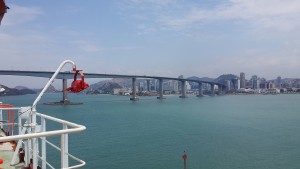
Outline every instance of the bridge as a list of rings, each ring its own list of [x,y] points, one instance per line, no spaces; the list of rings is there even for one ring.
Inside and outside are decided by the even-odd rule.
[[[197,96],[199,97],[203,96],[202,86],[203,82],[210,85],[212,95],[215,95],[214,86],[217,85],[220,92],[221,91],[226,87],[224,84],[209,81],[197,80],[180,78],[164,77],[157,76],[137,75],[130,75],[108,74],[88,73],[84,73],[84,78],[127,78],[132,79],[132,97],[129,99],[134,101],[138,100],[136,92],[136,79],[140,78],[144,79],[148,79],[147,82],[147,86],[149,86],[150,80],[151,79],[157,79],[159,82],[159,95],[158,99],[163,99],[163,80],[173,80],[181,82],[181,94],[180,98],[186,98],[186,82],[193,82],[198,83],[198,88],[199,92]],[[0,70],[0,75],[26,76],[39,77],[50,78],[54,73],[55,72],[47,71],[31,71],[9,70]],[[56,78],[58,79],[62,79],[63,93],[63,97],[62,101],[58,102],[55,103],[58,104],[71,104],[71,103],[68,99],[66,88],[67,88],[67,79],[73,79],[74,77],[74,73],[72,72],[60,72]]]

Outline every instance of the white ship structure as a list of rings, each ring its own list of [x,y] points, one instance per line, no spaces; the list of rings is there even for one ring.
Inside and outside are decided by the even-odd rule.
[[[13,107],[12,105],[6,104],[0,102],[0,169],[18,169],[22,168],[27,169],[34,169],[41,168],[43,169],[50,168],[54,169],[53,162],[47,160],[47,150],[49,146],[60,152],[60,168],[70,169],[75,168],[79,168],[85,165],[84,161],[69,153],[69,134],[77,133],[86,130],[85,126],[77,124],[47,115],[37,111],[36,107],[44,93],[54,80],[62,68],[67,64],[71,64],[76,76],[80,70],[76,70],[74,62],[70,60],[66,60],[60,64],[60,65],[31,106],[21,107]],[[75,80],[69,90],[73,92],[80,92],[89,86],[83,80]],[[60,143],[57,145],[47,139],[52,136],[60,136]],[[55,124],[61,128],[57,130],[47,130],[47,124],[49,123]],[[70,166],[70,160],[74,165]],[[0,91],[4,91],[1,87]]]

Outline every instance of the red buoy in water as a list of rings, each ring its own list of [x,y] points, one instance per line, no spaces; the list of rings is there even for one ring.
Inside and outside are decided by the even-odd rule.
[[[83,70],[76,70],[75,74],[74,75],[74,80],[71,85],[72,86],[68,88],[65,90],[70,91],[76,93],[80,92],[85,89],[89,87],[89,85],[88,84],[84,82],[84,75],[82,71]],[[79,72],[81,76],[81,80],[77,80],[77,76]]]
[[[182,157],[184,160],[184,169],[188,168],[186,166],[186,164],[187,156],[186,151],[184,151],[184,155]]]

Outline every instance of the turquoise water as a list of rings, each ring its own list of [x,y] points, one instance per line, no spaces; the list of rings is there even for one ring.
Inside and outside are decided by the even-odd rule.
[[[187,164],[189,169],[300,169],[300,95],[256,95],[208,97],[198,98],[191,96],[186,99],[181,99],[176,96],[171,96],[161,101],[153,97],[142,97],[136,102],[129,101],[129,97],[105,95],[74,95],[69,96],[72,101],[84,102],[84,105],[72,106],[54,106],[38,105],[38,111],[47,114],[87,126],[87,131],[70,136],[70,153],[88,162],[84,168],[93,169],[166,169],[183,169],[183,163],[182,157],[183,150],[187,150],[188,158]],[[33,101],[36,95],[25,95],[27,96],[1,97],[1,101],[19,106],[30,105]],[[49,94],[44,96],[42,101],[56,101],[61,99],[61,94]],[[56,159],[55,151],[49,150],[48,158]],[[60,138],[53,138],[53,140],[58,142]]]

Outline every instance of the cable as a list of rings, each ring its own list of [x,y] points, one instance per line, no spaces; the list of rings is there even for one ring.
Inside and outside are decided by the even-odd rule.
[[[29,108],[25,111],[19,114],[18,115],[14,120],[15,122],[20,116],[21,115],[25,113],[29,110],[31,110],[31,107]]]

